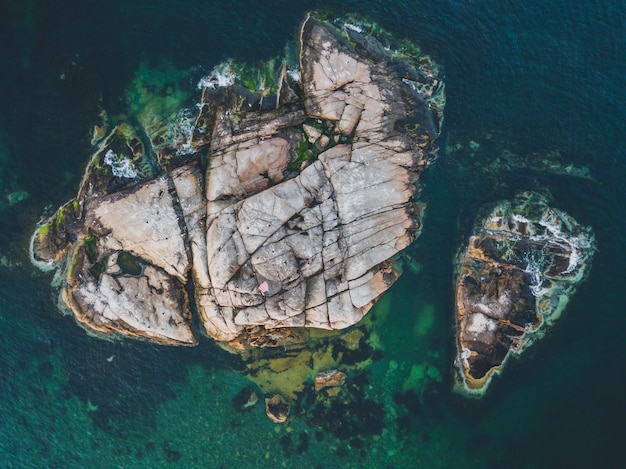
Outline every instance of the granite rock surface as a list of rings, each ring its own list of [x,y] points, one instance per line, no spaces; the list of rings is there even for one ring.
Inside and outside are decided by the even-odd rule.
[[[32,262],[44,269],[56,269],[62,309],[70,310],[84,327],[97,333],[130,335],[166,344],[195,344],[197,340],[191,319],[192,303],[208,335],[236,347],[272,343],[274,335],[284,338],[291,334],[275,333],[302,327],[342,329],[357,323],[399,276],[394,257],[415,239],[421,226],[420,213],[415,204],[416,184],[421,172],[435,159],[441,119],[443,85],[426,59],[415,66],[353,29],[336,27],[309,16],[300,31],[299,81],[283,68],[276,96],[255,95],[236,82],[222,88],[209,83],[203,89],[198,115],[183,150],[144,137],[165,132],[136,132],[126,124],[118,125],[96,150],[87,168],[78,195],[36,230],[31,245]]]

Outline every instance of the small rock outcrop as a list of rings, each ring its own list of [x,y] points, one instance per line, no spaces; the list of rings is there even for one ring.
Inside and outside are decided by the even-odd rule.
[[[194,344],[198,341],[192,326],[190,300],[194,303],[206,331],[215,340],[233,343],[234,348],[272,341],[273,330],[304,327],[342,329],[357,323],[400,274],[394,267],[395,256],[413,241],[420,230],[420,213],[415,204],[416,182],[421,172],[434,160],[442,116],[443,85],[429,60],[415,61],[387,49],[354,26],[341,29],[309,16],[302,25],[300,36],[299,78],[284,67],[275,97],[251,93],[234,80],[221,87],[209,79],[203,89],[199,112],[188,141],[162,137],[168,133],[152,129],[136,132],[126,124],[115,127],[93,156],[76,197],[36,230],[32,243],[32,261],[44,269],[59,269],[62,304],[89,330],[105,334],[119,333],[167,344]]]
[[[327,387],[333,388],[342,386],[345,382],[346,378],[346,373],[336,369],[318,373],[315,377],[314,384],[315,382],[315,390],[319,391]]]
[[[594,250],[594,238],[590,228],[582,226],[564,212],[550,207],[546,198],[536,193],[523,193],[514,200],[500,202],[483,218],[478,220],[467,245],[459,254],[456,276],[456,305],[458,344],[458,356],[456,362],[458,374],[458,390],[465,394],[479,397],[484,394],[493,376],[500,372],[511,354],[519,354],[546,332],[560,316],[568,301],[589,271]]]
[[[266,397],[265,400],[266,414],[271,421],[275,423],[284,423],[287,419],[289,415],[290,409],[290,405],[280,394],[276,394],[271,397]]]

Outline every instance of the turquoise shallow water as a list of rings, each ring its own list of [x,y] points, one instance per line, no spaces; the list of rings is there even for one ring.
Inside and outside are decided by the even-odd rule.
[[[624,49],[626,8],[620,1],[420,1],[262,2],[138,1],[0,2],[0,312],[0,467],[320,467],[329,464],[352,467],[620,467],[624,416],[624,273],[626,177],[624,111],[626,100]],[[388,296],[391,311],[379,333],[386,348],[382,359],[369,368],[367,394],[384,412],[375,418],[358,408],[351,409],[371,430],[365,435],[324,435],[302,415],[285,427],[269,423],[260,405],[246,415],[235,412],[230,401],[248,382],[237,370],[240,362],[205,340],[194,349],[167,348],[131,341],[112,343],[88,337],[72,320],[57,313],[49,285],[51,278],[29,266],[27,252],[28,236],[47,206],[55,208],[73,196],[90,150],[89,140],[101,106],[118,113],[126,106],[122,97],[141,61],[156,65],[165,58],[186,75],[191,91],[199,77],[228,56],[251,63],[281,54],[307,10],[330,7],[339,14],[351,10],[374,18],[398,37],[419,41],[445,68],[447,104],[440,158],[422,178],[422,197],[428,204],[423,234],[409,251],[422,270],[407,270]],[[555,204],[595,230],[598,247],[589,279],[582,285],[553,332],[508,367],[482,401],[467,400],[450,392],[453,346],[452,257],[467,234],[481,204],[512,196],[519,189],[549,190]],[[564,165],[587,166],[593,179],[558,175],[542,170],[541,160],[558,149]],[[442,380],[432,379],[419,395],[400,393],[414,365],[436,368]],[[505,150],[519,155],[518,165],[487,171]]]

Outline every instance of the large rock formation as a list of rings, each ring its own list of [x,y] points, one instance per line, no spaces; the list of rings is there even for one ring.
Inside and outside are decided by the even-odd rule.
[[[394,257],[414,240],[420,228],[420,214],[414,201],[418,176],[434,158],[442,115],[443,87],[430,62],[422,57],[418,65],[402,54],[395,54],[356,27],[337,28],[309,17],[301,28],[300,79],[283,68],[275,96],[250,92],[234,79],[219,87],[220,80],[207,80],[190,141],[166,138],[168,132],[151,130],[143,141],[127,124],[116,127],[93,155],[76,199],[67,204],[36,231],[32,244],[32,260],[43,268],[60,268],[61,301],[87,329],[106,334],[120,333],[166,344],[195,344],[197,339],[192,326],[188,292],[193,292],[196,309],[208,334],[218,340],[236,343],[268,344],[291,334],[274,331],[297,327],[341,329],[357,323],[400,274],[394,267]]]
[[[580,225],[564,212],[548,206],[546,198],[534,193],[523,193],[516,200],[499,202],[485,217],[478,220],[467,246],[460,254],[457,265],[456,296],[456,307],[458,331],[458,389],[465,394],[480,396],[484,394],[493,375],[499,372],[511,354],[519,354],[532,343],[544,335],[546,331],[559,317],[577,286],[588,273],[594,248],[594,238],[590,229]]]

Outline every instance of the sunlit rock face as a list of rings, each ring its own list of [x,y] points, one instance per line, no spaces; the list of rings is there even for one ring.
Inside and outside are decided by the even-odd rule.
[[[204,80],[199,113],[192,129],[186,129],[184,137],[163,139],[167,131],[135,132],[128,125],[117,126],[93,155],[77,196],[37,230],[32,241],[32,260],[42,268],[60,269],[61,303],[89,330],[105,334],[119,333],[167,344],[194,344],[197,340],[191,322],[190,301],[194,302],[205,330],[211,337],[234,345],[269,342],[260,338],[266,332],[297,327],[341,329],[357,323],[400,274],[394,267],[394,257],[414,240],[420,230],[420,213],[415,204],[416,182],[421,172],[435,159],[443,105],[443,85],[427,57],[414,62],[353,27],[337,28],[310,17],[301,25],[299,71],[282,69],[275,94],[255,93],[244,89],[234,76]],[[158,142],[137,135],[159,136]]]
[[[456,304],[458,344],[457,368],[458,374],[458,390],[468,395],[481,396],[485,392],[493,375],[499,373],[511,354],[519,354],[537,339],[541,338],[559,317],[576,288],[589,271],[594,248],[594,238],[590,229],[579,224],[564,212],[550,207],[546,198],[534,193],[523,193],[514,200],[499,202],[485,217],[478,220],[467,245],[461,252],[457,260],[456,287]]]

